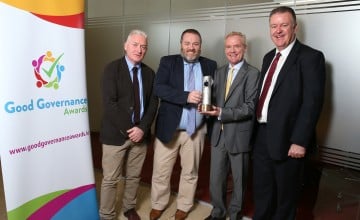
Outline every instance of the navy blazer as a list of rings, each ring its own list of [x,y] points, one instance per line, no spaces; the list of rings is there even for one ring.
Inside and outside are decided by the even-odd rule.
[[[133,84],[130,75],[129,69],[124,56],[123,58],[110,62],[105,68],[102,80],[103,112],[103,116],[100,134],[100,139],[103,144],[114,145],[122,145],[128,137],[127,136],[127,130],[133,127],[132,118],[134,102]],[[136,126],[143,130],[144,134],[144,140],[150,140],[150,129],[156,114],[158,103],[158,99],[153,93],[153,83],[155,75],[154,71],[145,64],[141,63],[141,72],[143,91],[143,98],[144,112],[139,124]]]
[[[156,137],[164,143],[168,143],[172,138],[179,125],[183,109],[183,107],[187,105],[188,91],[184,91],[184,62],[182,56],[178,54],[179,55],[171,55],[162,57],[155,78],[154,90],[156,95],[160,98],[160,105],[156,122],[156,126],[155,133]],[[217,63],[214,61],[204,57],[200,57],[199,60],[203,75],[213,75],[217,67]]]
[[[317,122],[321,111],[324,98],[325,78],[325,61],[323,53],[303,44],[296,40],[294,45],[280,71],[269,103],[267,121],[267,136],[265,137],[269,148],[269,153],[272,159],[279,160],[287,158],[288,151],[292,143],[308,148],[307,153],[315,143],[315,131]],[[275,54],[275,48],[264,56],[261,72],[262,76],[259,91],[261,91],[262,82]]]

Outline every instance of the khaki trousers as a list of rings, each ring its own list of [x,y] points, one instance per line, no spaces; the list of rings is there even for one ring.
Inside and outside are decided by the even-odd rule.
[[[118,183],[122,177],[124,181],[124,189],[122,201],[122,209],[125,211],[136,207],[137,192],[139,184],[141,172],[144,160],[146,156],[147,148],[145,143],[136,144],[128,140],[121,146],[108,145],[102,144],[103,154],[102,159],[103,177],[100,195],[100,208],[99,212],[102,219],[116,219],[116,213],[115,209],[117,196],[117,189]]]
[[[165,144],[156,138],[154,144],[154,159],[151,192],[151,201],[153,209],[164,210],[168,204],[170,196],[170,181],[174,165],[176,161],[178,154],[180,155],[181,163],[181,170],[178,195],[177,196],[177,209],[187,212],[190,210],[194,202],[194,197],[197,185],[199,165],[204,146],[204,141],[206,130],[206,126],[203,126],[190,138],[186,131],[177,131],[173,138],[169,143]]]

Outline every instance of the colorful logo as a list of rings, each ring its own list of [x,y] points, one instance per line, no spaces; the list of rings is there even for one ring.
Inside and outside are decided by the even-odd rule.
[[[34,67],[34,73],[37,80],[36,85],[39,88],[43,87],[48,88],[54,88],[55,90],[59,88],[59,83],[61,80],[62,73],[63,71],[64,73],[65,67],[59,63],[61,59],[64,54],[63,53],[59,56],[57,58],[53,56],[52,52],[47,50],[46,54],[40,56],[37,60],[35,58],[32,62],[32,66]]]

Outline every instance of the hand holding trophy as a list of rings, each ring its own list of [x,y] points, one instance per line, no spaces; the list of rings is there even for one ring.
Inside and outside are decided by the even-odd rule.
[[[212,110],[211,97],[212,97],[211,92],[211,87],[213,83],[213,80],[211,76],[204,76],[203,79],[202,96],[201,111],[204,112],[210,111]]]

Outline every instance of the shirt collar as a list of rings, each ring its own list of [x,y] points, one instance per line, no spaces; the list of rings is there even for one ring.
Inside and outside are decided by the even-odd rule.
[[[132,71],[133,67],[138,67],[136,68],[140,69],[140,65],[139,64],[135,65],[130,61],[126,55],[125,54],[125,59],[129,69],[129,73],[130,72]]]
[[[279,52],[281,53],[281,57],[286,58],[289,54],[295,43],[296,39],[296,37],[286,48],[281,51],[280,52],[277,48],[276,51],[275,55],[276,54]]]
[[[241,61],[233,66],[231,66],[230,62],[229,65],[229,69],[233,67],[235,71],[239,70],[242,66],[244,62],[244,59],[241,60]]]

